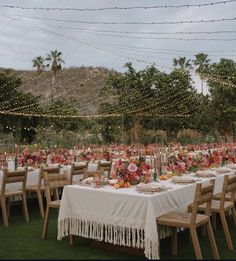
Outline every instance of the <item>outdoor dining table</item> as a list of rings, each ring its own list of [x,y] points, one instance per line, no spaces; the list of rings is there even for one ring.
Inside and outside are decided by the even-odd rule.
[[[79,185],[70,185],[64,187],[58,219],[58,241],[64,237],[70,235],[76,235],[110,243],[117,245],[139,248],[143,249],[146,257],[149,259],[159,259],[158,241],[159,242],[156,222],[156,218],[171,211],[186,211],[188,206],[193,200],[195,190],[196,182],[191,184],[175,184],[167,180],[160,182],[167,187],[167,190],[150,194],[139,193],[134,185],[133,187],[116,189],[112,186],[108,185],[98,188],[94,188],[90,186]],[[220,174],[215,177],[215,188],[214,193],[218,193],[221,191],[225,174]],[[210,178],[200,178],[198,182],[208,183]],[[165,237],[166,231],[161,231],[161,237]],[[230,175],[234,173],[233,169]]]

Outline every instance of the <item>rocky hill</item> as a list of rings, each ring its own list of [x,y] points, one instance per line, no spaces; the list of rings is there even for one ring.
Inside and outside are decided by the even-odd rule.
[[[39,74],[35,71],[18,71],[10,70],[10,72],[16,73],[22,77],[23,83],[21,87],[22,91],[31,92],[35,95],[40,95],[40,103],[45,104],[50,103],[52,96],[53,91],[54,100],[58,99],[62,99],[66,101],[76,100],[80,111],[84,113],[86,111],[92,113],[96,113],[99,104],[101,100],[99,96],[100,91],[106,83],[107,80],[110,73],[115,73],[115,72],[105,68],[101,67],[96,68],[94,67],[70,67],[72,68],[63,69],[57,73],[56,78],[54,85],[52,83],[52,71],[45,71]]]

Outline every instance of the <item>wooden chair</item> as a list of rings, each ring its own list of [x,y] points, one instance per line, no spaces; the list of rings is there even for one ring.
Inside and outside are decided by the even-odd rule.
[[[46,199],[47,204],[44,221],[42,235],[42,239],[45,239],[47,234],[49,221],[49,214],[50,208],[59,209],[60,207],[60,202],[62,201],[58,200],[60,199],[52,201],[51,198],[51,192],[59,188],[63,188],[65,185],[69,185],[69,179],[67,174],[61,174],[49,175],[48,172],[43,172],[43,177],[45,189]]]
[[[73,178],[74,176],[83,175],[84,177],[85,170],[86,172],[88,166],[88,162],[87,161],[86,165],[78,165],[72,164],[71,168],[70,177],[70,184],[73,184]]]
[[[222,196],[222,192],[221,192],[219,193],[218,193],[214,195],[213,194],[213,199],[216,200],[221,200]],[[230,193],[226,193],[225,196],[225,200],[227,201],[231,201],[232,192],[228,192]],[[236,204],[236,197],[235,195],[234,201]],[[235,174],[236,176],[236,171]]]
[[[98,176],[100,179],[103,174],[103,170],[90,171],[86,170],[85,169],[84,175],[84,179],[91,177]]]
[[[102,171],[107,172],[107,178],[110,178],[110,176],[112,165],[112,161],[104,162],[98,161],[97,170],[104,170]]]
[[[223,227],[224,232],[226,239],[228,248],[233,251],[233,246],[232,241],[227,223],[226,217],[226,213],[231,209],[234,223],[235,227],[236,225],[236,212],[234,202],[235,202],[236,182],[236,176],[229,177],[228,175],[225,175],[220,200],[212,200],[211,211],[212,214],[219,214]],[[205,211],[206,206],[205,204],[201,204],[198,208],[199,211]],[[230,193],[231,197],[230,201],[226,200],[226,195],[228,194],[229,195]],[[189,205],[189,211],[194,206],[190,205]]]
[[[214,185],[215,181],[211,180],[210,184],[204,185],[200,183],[197,184],[196,187],[192,211],[191,213],[187,212],[186,213],[176,212],[171,212],[161,216],[157,218],[157,221],[159,237],[160,239],[160,225],[172,227],[172,254],[175,255],[177,254],[177,228],[185,228],[190,229],[193,244],[196,257],[196,259],[203,259],[197,233],[197,228],[203,225],[206,225],[209,238],[211,246],[213,257],[215,259],[219,259],[219,255],[212,228],[210,221],[210,210],[213,193],[214,189]],[[197,214],[198,206],[206,202],[206,208],[203,214]]]
[[[43,203],[42,192],[44,192],[45,188],[43,184],[42,185],[43,176],[43,172],[46,172],[51,175],[55,174],[59,174],[60,172],[60,166],[56,167],[45,167],[41,166],[40,168],[37,185],[33,185],[29,186],[26,187],[26,191],[33,192],[37,194],[38,201],[39,205],[40,214],[43,219],[44,217],[44,208]],[[57,198],[58,196],[58,191],[56,196]]]
[[[7,210],[6,201],[12,197],[18,196],[22,196],[23,210],[24,217],[26,222],[29,222],[29,217],[26,199],[26,188],[27,172],[27,168],[23,170],[10,171],[6,169],[3,170],[3,176],[1,192],[0,191],[1,197],[1,203],[4,226],[9,227],[8,216]],[[7,189],[7,185],[14,183],[22,183],[22,187],[18,189],[15,190]]]

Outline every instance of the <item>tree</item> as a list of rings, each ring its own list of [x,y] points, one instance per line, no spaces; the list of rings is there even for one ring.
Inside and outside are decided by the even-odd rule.
[[[47,106],[45,106],[44,114],[46,114],[51,115],[51,114],[55,115],[68,116],[68,118],[64,117],[60,118],[61,117],[57,118],[51,119],[53,118],[48,118],[45,123],[45,125],[49,125],[53,124],[55,132],[59,132],[64,129],[64,130],[73,131],[78,130],[81,125],[83,121],[84,120],[78,119],[70,118],[71,115],[78,115],[78,111],[76,105],[71,101],[72,102],[67,102],[60,99],[56,100]]]
[[[186,57],[179,57],[178,59],[174,58],[173,61],[173,66],[175,66],[177,68],[184,70],[188,70],[192,69],[191,61],[189,58],[188,61]]]
[[[45,68],[46,67],[44,63],[45,59],[41,56],[39,56],[35,57],[32,61],[33,65],[33,67],[37,68],[36,69],[39,76],[43,71]]]
[[[126,121],[130,121],[131,134],[132,140],[135,144],[139,142],[139,133],[140,129],[139,126],[142,120],[141,115],[137,112],[142,112],[144,107],[148,107],[148,105],[154,103],[155,95],[155,90],[152,89],[152,86],[157,73],[161,73],[153,66],[147,67],[146,69],[141,71],[137,71],[133,68],[131,62],[124,65],[128,70],[123,74],[111,74],[109,78],[106,86],[102,89],[101,95],[104,101],[101,105],[100,108],[101,113],[111,113],[123,115],[126,115]]]
[[[30,93],[25,93],[19,90],[19,88],[22,82],[20,78],[13,74],[9,74],[9,72],[4,73],[0,73],[0,86],[1,90],[0,105],[0,109],[2,113],[0,117],[0,121],[3,128],[6,133],[12,133],[17,142],[22,142],[25,140],[30,143],[32,142],[36,134],[35,129],[39,121],[33,117],[27,117],[15,115],[19,112],[23,114],[31,112],[32,107],[40,107],[38,103],[38,98]]]
[[[133,68],[131,63],[126,64],[127,70],[124,74],[112,74],[108,80],[107,84],[100,94],[103,98],[103,102],[100,107],[100,112],[105,114],[110,113],[122,115],[125,115],[125,122],[130,122],[131,136],[131,143],[138,143],[140,139],[140,134],[144,125],[148,117],[162,117],[167,115],[169,117],[184,113],[195,106],[195,93],[192,88],[190,76],[188,72],[176,68],[171,74],[167,74],[160,71],[154,66],[150,66],[141,71],[137,71]]]
[[[196,72],[199,76],[201,80],[201,91],[203,95],[203,84],[204,76],[200,73],[202,73],[206,72],[209,67],[209,65],[210,59],[208,59],[208,55],[203,53],[199,53],[195,55],[195,60],[193,60],[194,65],[197,66],[196,71]]]
[[[233,60],[227,59],[222,58],[219,63],[216,63],[210,66],[210,73],[211,77],[206,81],[208,82],[209,90],[211,94],[211,101],[212,109],[214,112],[212,116],[214,120],[215,130],[217,131],[227,139],[229,138],[230,134],[232,134],[232,125],[236,120],[236,88],[224,84],[225,81],[230,82],[236,86],[236,64]]]
[[[54,97],[55,88],[54,86],[57,72],[62,69],[62,64],[66,63],[62,60],[61,55],[62,57],[62,52],[55,50],[53,51],[51,51],[50,54],[47,54],[47,58],[46,59],[49,63],[47,65],[48,68],[49,66],[52,72],[52,88],[51,99],[53,103]]]

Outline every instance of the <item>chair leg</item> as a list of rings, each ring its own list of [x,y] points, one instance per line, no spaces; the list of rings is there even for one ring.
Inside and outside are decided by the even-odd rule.
[[[59,195],[57,187],[53,192],[53,199],[55,200],[59,200]]]
[[[74,241],[73,239],[73,235],[69,235],[69,245],[73,246],[71,245],[73,245],[73,241]]]
[[[215,232],[216,230],[216,216],[217,218],[216,213],[212,213],[211,220],[212,218],[212,227],[214,230]]]
[[[172,245],[171,252],[172,250],[172,255],[177,255],[177,229],[178,228],[174,227],[172,229]]]
[[[24,194],[22,195],[23,207],[23,211],[24,217],[26,222],[29,222],[29,217],[27,203],[26,199],[26,195]]]
[[[196,228],[197,227],[191,227],[190,230],[193,244],[196,257],[196,259],[203,259],[201,250],[199,242],[197,233]]]
[[[192,240],[191,231],[189,229],[188,232],[189,241],[192,245]]]
[[[159,258],[160,256],[160,240],[161,242],[160,237],[161,233],[160,229],[160,225],[157,224],[158,240],[158,248]]]
[[[44,217],[44,208],[43,203],[42,194],[40,190],[37,191],[37,195],[39,206],[40,214],[43,219]]]
[[[212,228],[210,221],[206,224],[206,226],[208,235],[211,246],[213,257],[213,258],[218,260],[220,259],[219,255],[218,250],[215,239]]]
[[[7,210],[8,220],[10,217],[10,202],[11,204],[10,198],[7,198],[6,201]]]
[[[220,216],[223,227],[224,232],[226,239],[228,248],[231,250],[233,250],[233,246],[230,233],[228,227],[226,219],[225,214],[224,212],[220,212]]]
[[[47,234],[48,227],[49,221],[49,212],[50,208],[47,206],[45,215],[44,219],[43,230],[42,235],[42,239],[45,239]]]
[[[1,196],[1,201],[2,213],[4,226],[8,227],[9,225],[7,213],[6,203],[6,199],[2,197]]]
[[[234,206],[232,209],[232,213],[234,225],[236,228],[236,211]]]
[[[202,226],[201,227],[201,234],[202,236],[206,236],[206,226],[204,225]]]

